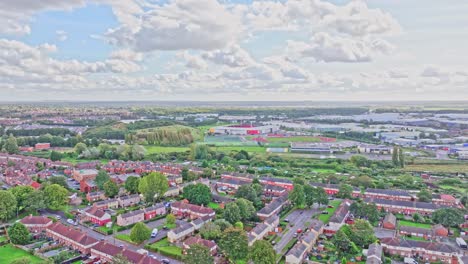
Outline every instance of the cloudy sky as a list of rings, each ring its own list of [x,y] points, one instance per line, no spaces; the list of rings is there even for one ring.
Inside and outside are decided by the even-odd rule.
[[[278,1],[216,0],[1,0],[0,8],[0,101],[29,100],[287,100],[468,100],[468,1],[450,0],[370,0],[366,1],[284,0]]]

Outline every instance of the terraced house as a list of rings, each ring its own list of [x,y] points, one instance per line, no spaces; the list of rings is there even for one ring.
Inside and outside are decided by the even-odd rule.
[[[176,201],[171,204],[171,211],[176,217],[183,218],[187,217],[191,219],[201,218],[202,217],[207,216],[214,217],[215,213],[213,209],[202,206],[191,204],[181,201]]]
[[[431,203],[411,201],[404,201],[381,199],[376,199],[366,198],[363,200],[367,203],[375,203],[379,210],[383,207],[385,211],[395,213],[412,214],[417,213],[425,215],[429,215],[438,209],[442,208],[446,208],[450,206],[444,205],[439,205]]]
[[[92,237],[80,232],[79,230],[66,226],[58,222],[57,222],[46,228],[46,236],[51,238],[57,241],[61,244],[68,246],[85,254],[89,254],[91,252],[91,248],[98,243],[98,240]]]
[[[443,243],[438,243],[422,241],[408,240],[403,239],[399,238],[381,238],[381,244],[384,249],[384,253],[391,255],[398,255],[404,257],[419,257],[423,260],[429,262],[434,262],[439,261],[445,263],[452,263],[452,259],[459,253],[457,248],[448,245]]]

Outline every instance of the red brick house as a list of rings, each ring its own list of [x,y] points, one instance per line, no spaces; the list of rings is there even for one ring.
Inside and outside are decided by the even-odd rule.
[[[159,203],[149,207],[148,207],[144,209],[144,219],[146,220],[151,219],[159,215],[163,215],[166,214],[166,208],[163,203]]]
[[[187,203],[179,201],[178,201],[171,203],[171,211],[176,217],[183,218],[187,217],[191,219],[201,218],[202,217],[207,216],[214,217],[215,213],[213,209],[197,205]]]
[[[266,185],[272,185],[281,187],[286,189],[290,192],[293,188],[293,183],[291,180],[287,179],[279,178],[267,177],[263,177],[259,179],[260,183]]]
[[[90,202],[93,202],[106,199],[105,193],[102,191],[98,191],[96,192],[88,192],[86,195],[86,200]]]
[[[94,192],[98,190],[98,188],[96,184],[95,184],[93,180],[82,180],[84,181],[80,181],[80,191],[84,193]]]
[[[385,216],[385,217],[382,224],[382,227],[386,229],[392,229],[392,230],[396,229],[396,225],[397,221],[396,216],[391,213],[390,213]]]
[[[315,187],[319,187],[323,188],[328,195],[332,196],[336,195],[339,191],[339,187],[341,187],[337,184],[331,184],[315,183],[311,183],[311,185]],[[352,195],[353,197],[357,197],[361,196],[361,192],[359,188],[355,187],[351,187],[353,188]]]
[[[107,223],[111,222],[111,216],[103,210],[93,206],[85,210],[84,211],[84,216],[81,221],[91,221],[92,223],[97,224],[100,226],[106,225]]]
[[[54,223],[46,229],[46,236],[52,238],[60,243],[79,251],[84,254],[88,254],[91,252],[91,248],[98,243],[98,240],[83,233],[78,230],[64,225],[58,222]]]
[[[162,264],[159,261],[154,259],[147,255],[141,254],[137,252],[124,248],[119,247],[115,245],[105,242],[100,242],[93,247],[90,252],[92,256],[98,259],[102,263],[112,263],[113,257],[117,255],[121,255],[125,257],[129,262],[136,264]]]
[[[447,237],[449,232],[447,228],[446,228],[440,224],[437,224],[432,227],[432,232],[434,236],[440,236]]]
[[[40,233],[44,231],[45,231],[45,229],[53,224],[52,220],[44,216],[34,216],[30,215],[20,220],[20,222],[26,226],[31,233]]]
[[[214,242],[209,240],[203,239],[199,237],[193,237],[193,236],[188,238],[182,243],[184,254],[186,254],[188,249],[193,245],[196,244],[204,246],[210,250],[211,255],[215,255],[217,252],[217,244]]]
[[[407,240],[399,238],[382,238],[380,241],[385,253],[389,255],[398,255],[404,257],[419,257],[427,262],[435,262],[439,261],[447,264],[452,263],[452,257],[457,255],[458,249],[448,245],[447,244],[430,242],[425,241]]]
[[[78,182],[90,180],[94,180],[96,177],[98,173],[99,172],[95,169],[82,169],[80,170],[74,170],[72,173],[72,177]]]

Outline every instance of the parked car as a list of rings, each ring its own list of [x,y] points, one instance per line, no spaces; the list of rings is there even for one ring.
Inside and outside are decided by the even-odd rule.
[[[297,238],[298,234],[296,233],[294,233],[293,237],[296,238]]]
[[[289,222],[289,219],[287,218],[283,220],[285,221],[283,222]]]
[[[170,264],[170,261],[167,259],[163,259],[160,261],[164,264]]]
[[[327,211],[322,211],[321,214],[329,214],[329,212]]]
[[[151,238],[155,238],[156,237],[158,233],[158,229],[156,228],[155,227],[152,231],[151,236]]]
[[[56,215],[55,218],[59,220],[61,219],[61,216],[60,215]]]
[[[67,223],[68,223],[72,225],[74,224],[74,223],[73,219],[67,219]]]
[[[326,206],[329,208],[334,208],[334,206],[330,205]]]

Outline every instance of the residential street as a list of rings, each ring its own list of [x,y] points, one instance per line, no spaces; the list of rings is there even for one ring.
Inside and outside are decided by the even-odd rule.
[[[319,208],[311,208],[313,209],[296,210],[291,213],[285,218],[289,220],[289,224],[286,233],[282,235],[281,239],[274,247],[277,254],[280,254],[282,251],[293,237],[297,230],[298,229],[305,230],[305,223],[311,221],[313,215],[319,212]]]

